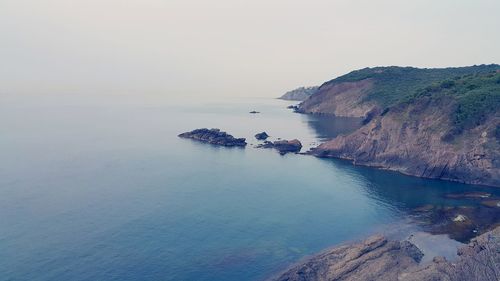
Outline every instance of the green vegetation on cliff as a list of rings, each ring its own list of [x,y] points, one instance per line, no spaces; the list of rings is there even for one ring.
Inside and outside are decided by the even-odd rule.
[[[366,97],[366,101],[376,101],[382,108],[386,108],[407,100],[421,90],[434,84],[438,84],[446,80],[460,78],[467,75],[492,73],[500,70],[500,65],[492,64],[490,65],[484,65],[465,67],[441,68],[432,69],[408,67],[398,67],[394,66],[388,67],[382,67],[366,68],[354,71],[325,83],[325,84],[347,82],[354,82],[370,78],[374,80],[374,87]]]
[[[500,72],[497,71],[488,73],[471,74],[443,81],[439,83],[435,83],[414,93],[409,99],[410,102],[423,96],[428,96],[432,98],[439,98],[444,96],[448,96],[452,98],[456,101],[456,108],[452,119],[454,123],[456,133],[481,125],[485,121],[488,116],[497,112],[500,107]]]
[[[450,97],[455,109],[452,118],[454,128],[450,130],[451,135],[458,135],[464,130],[470,129],[482,124],[489,115],[497,113],[500,106],[500,65],[493,64],[476,66],[432,69],[422,69],[410,67],[383,67],[367,68],[351,72],[330,81],[324,84],[347,82],[354,82],[370,78],[374,83],[373,88],[366,94],[361,102],[374,102],[386,113],[391,107],[405,103],[411,103],[420,98],[426,97],[437,98]]]

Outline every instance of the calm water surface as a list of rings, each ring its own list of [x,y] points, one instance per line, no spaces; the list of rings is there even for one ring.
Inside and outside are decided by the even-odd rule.
[[[407,218],[409,209],[427,204],[442,205],[463,204],[458,200],[446,200],[443,193],[481,190],[496,193],[491,189],[408,177],[393,173],[353,166],[342,161],[319,159],[301,155],[280,155],[273,150],[220,148],[177,138],[178,133],[201,127],[218,127],[255,144],[254,133],[265,131],[273,138],[299,138],[307,149],[325,139],[358,127],[359,120],[345,120],[295,114],[285,108],[290,102],[266,99],[236,99],[206,102],[181,102],[88,97],[72,98],[53,96],[25,97],[3,96],[0,108],[0,280],[261,280],[308,255],[332,245],[361,237],[388,227],[414,227]],[[249,114],[249,110],[259,110],[261,114]]]

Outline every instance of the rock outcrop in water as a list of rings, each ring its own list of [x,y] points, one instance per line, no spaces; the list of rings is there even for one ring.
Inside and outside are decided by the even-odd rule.
[[[495,65],[440,69],[424,69],[389,67],[380,67],[356,71],[323,84],[317,92],[299,105],[298,111],[304,113],[319,113],[350,117],[363,117],[365,125],[351,134],[340,136],[312,150],[311,154],[321,157],[332,157],[350,160],[356,164],[376,167],[398,171],[405,174],[429,178],[436,178],[474,184],[500,186],[500,105],[500,65]]]
[[[319,87],[315,86],[311,87],[301,87],[288,92],[281,96],[279,99],[288,100],[298,101],[302,101],[306,99],[312,95],[317,91]]]
[[[256,133],[255,138],[258,140],[266,140],[269,136],[266,132],[262,132],[257,134]]]
[[[257,148],[272,148],[277,150],[281,153],[279,154],[293,153],[297,153],[301,151],[302,145],[300,141],[296,139],[292,139],[294,140],[280,140],[272,142],[270,141],[265,141],[264,144],[258,145]]]
[[[242,147],[247,145],[245,138],[236,138],[229,134],[218,129],[211,129],[204,128],[198,129],[177,135],[182,138],[187,138],[211,144],[216,145],[231,147],[235,146]]]
[[[427,281],[435,280],[464,281],[478,280],[485,281],[500,281],[500,227],[497,228],[478,237],[466,246],[458,250],[459,258],[451,263],[442,257],[435,257],[431,263],[420,264],[423,254],[416,246],[407,241],[391,241],[381,236],[374,236],[362,242],[335,248],[313,257],[306,261],[291,268],[280,276],[272,280],[279,281],[326,281],[341,280],[346,281],[373,280],[396,281]]]

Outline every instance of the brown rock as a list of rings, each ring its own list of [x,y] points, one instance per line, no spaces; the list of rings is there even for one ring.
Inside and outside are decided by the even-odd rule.
[[[407,281],[429,281],[433,280],[466,281],[472,280],[491,281],[500,281],[500,227],[497,228],[478,237],[469,244],[458,251],[459,256],[457,260],[452,263],[441,257],[435,257],[432,262],[425,264],[419,264],[422,257],[421,251],[408,241],[390,241],[380,236],[374,236],[362,242],[335,248],[313,257],[306,261],[293,267],[273,280],[278,281],[331,281],[335,280],[354,281],[364,280]]]
[[[404,270],[417,265],[423,255],[414,245],[407,242],[389,241],[385,238],[381,236],[374,236],[362,242],[333,249],[317,256],[304,263],[294,267],[276,279],[276,281],[300,281],[312,280],[316,281],[339,280],[397,280],[398,277]]]
[[[428,178],[436,178],[472,184],[479,184],[495,186],[500,186],[500,166],[497,161],[500,157],[500,144],[491,133],[483,137],[479,137],[483,131],[494,131],[500,119],[498,116],[491,116],[482,124],[473,129],[463,132],[460,137],[452,142],[444,141],[443,137],[447,132],[447,128],[452,127],[451,113],[453,109],[453,101],[444,99],[434,100],[423,99],[411,104],[403,104],[390,110],[387,114],[377,116],[364,126],[349,135],[340,136],[313,149],[310,153],[319,157],[333,157],[351,160],[354,164],[370,166],[393,170],[410,175]]]
[[[215,145],[226,146],[230,147],[235,146],[243,147],[247,144],[244,138],[235,138],[231,135],[218,129],[211,129],[204,128],[198,129],[177,135],[182,138],[187,138],[202,142],[209,143]]]
[[[264,140],[268,138],[269,136],[266,132],[263,132],[256,134],[255,137],[257,140]]]
[[[482,201],[481,204],[488,207],[496,208],[500,208],[500,200],[484,200],[486,201]]]

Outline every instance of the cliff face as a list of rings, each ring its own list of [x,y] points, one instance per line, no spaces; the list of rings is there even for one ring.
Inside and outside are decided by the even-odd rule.
[[[278,99],[297,101],[303,101],[310,97],[311,96],[317,92],[318,87],[314,86],[312,87],[301,87],[293,90],[286,93]]]
[[[379,236],[372,237],[362,242],[339,247],[313,257],[307,261],[292,268],[274,280],[279,281],[290,281],[365,280],[409,281],[436,280],[465,281],[473,280],[492,281],[500,280],[500,254],[498,250],[500,246],[500,227],[478,237],[466,246],[458,250],[458,259],[452,263],[441,257],[435,257],[431,263],[421,264],[422,252],[415,246],[407,241],[391,241]]]
[[[465,132],[451,141],[444,141],[451,127],[450,112],[454,109],[453,101],[446,99],[435,101],[424,99],[414,104],[392,109],[383,116],[377,116],[364,126],[353,133],[345,136],[340,136],[319,146],[310,152],[315,155],[322,157],[334,157],[351,160],[356,164],[378,167],[397,171],[410,175],[429,178],[436,178],[474,184],[500,186],[500,147],[495,135],[500,120],[499,116],[490,116],[483,124]]]
[[[310,153],[320,157],[333,157],[351,160],[356,164],[376,167],[398,171],[410,175],[429,178],[436,178],[474,184],[500,186],[500,114],[497,106],[500,102],[500,72],[486,74],[475,74],[463,78],[456,78],[451,82],[443,82],[420,89],[398,101],[382,102],[370,96],[378,94],[377,87],[381,87],[377,78],[367,78],[354,82],[332,82],[324,84],[315,95],[302,103],[299,107],[299,112],[334,114],[338,116],[365,117],[365,125],[349,135],[340,136],[313,149]]]
[[[302,103],[299,106],[297,111],[303,113],[313,113],[332,114],[337,116],[354,117],[363,117],[377,105],[373,102],[360,102],[374,86],[374,80],[369,78],[358,81],[335,83],[323,85],[316,94],[307,99]]]

